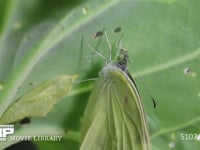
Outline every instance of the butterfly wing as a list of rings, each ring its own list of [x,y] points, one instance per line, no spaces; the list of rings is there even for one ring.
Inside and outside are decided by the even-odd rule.
[[[112,140],[108,128],[107,111],[107,105],[106,101],[108,97],[105,93],[104,93],[107,87],[103,84],[101,80],[98,80],[91,94],[85,111],[83,123],[82,128],[82,142],[80,150],[105,150],[109,149],[112,150],[111,146]]]
[[[82,142],[81,146],[81,150],[130,150],[150,150],[149,137],[144,114],[142,106],[139,95],[135,86],[131,81],[127,74],[118,68],[111,70],[109,70],[107,78],[102,78],[98,80],[92,92],[86,109],[84,118],[83,123]]]
[[[141,99],[137,90],[136,86],[132,81],[128,74],[124,72],[119,69],[115,69],[114,71],[111,71],[109,75],[113,78],[110,81],[111,86],[112,85],[110,89],[111,89],[113,97],[113,102],[111,103],[115,104],[115,108],[119,108],[118,109],[116,113],[115,120],[119,120],[121,121],[117,123],[120,125],[117,129],[121,138],[123,138],[118,140],[118,143],[122,143],[123,147],[119,149],[124,149],[124,150],[128,149],[137,150],[149,150],[150,148],[149,135],[146,122],[145,115],[141,101]],[[121,131],[120,129],[119,127],[121,127]],[[124,143],[121,142],[123,141]]]

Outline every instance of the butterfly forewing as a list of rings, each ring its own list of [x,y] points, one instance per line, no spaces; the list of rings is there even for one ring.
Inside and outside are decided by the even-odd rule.
[[[102,76],[97,82],[92,92],[85,112],[85,116],[83,122],[82,142],[81,149],[84,150],[122,150],[150,150],[148,135],[145,118],[139,95],[135,86],[131,81],[126,73],[116,66],[112,66],[112,67],[104,71],[105,76]]]

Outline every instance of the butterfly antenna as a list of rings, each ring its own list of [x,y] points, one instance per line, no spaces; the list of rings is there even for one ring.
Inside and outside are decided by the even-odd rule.
[[[156,108],[156,102],[152,95],[151,94],[149,90],[145,84],[143,80],[140,76],[138,72],[133,68],[135,67],[131,67],[135,70],[134,71],[138,77],[140,82],[141,82],[147,93],[151,99],[153,104],[153,107]],[[129,61],[129,63],[130,63],[130,62]],[[131,66],[132,66],[132,65],[131,64]]]
[[[122,49],[122,45],[121,40],[123,36],[123,33],[122,33],[119,38],[116,42],[117,51],[115,55],[116,55],[115,58],[117,58],[117,56],[118,56],[121,49]]]
[[[121,44],[121,40],[124,34],[122,33],[119,38],[116,42],[117,48],[120,49],[122,48]]]
[[[82,36],[81,41],[80,50],[81,48],[80,52],[79,57],[78,61],[79,59],[77,70],[79,71],[77,71],[78,73],[81,69],[82,60],[83,54],[83,40],[84,38]]]
[[[107,64],[107,60],[105,56],[100,53],[95,49],[93,47],[83,36],[83,39],[89,48],[95,53],[104,59],[106,62]]]
[[[104,31],[104,32],[106,39],[109,49],[109,61],[113,60],[112,59],[112,47],[107,35],[106,31]]]

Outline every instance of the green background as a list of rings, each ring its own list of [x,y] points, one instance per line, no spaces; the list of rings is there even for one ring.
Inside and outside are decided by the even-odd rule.
[[[0,0],[0,80],[4,82],[4,89],[0,91],[0,114],[2,114],[9,105],[31,88],[30,83],[36,85],[42,81],[52,78],[61,74],[79,75],[79,80],[96,78],[100,69],[104,64],[102,58],[96,57],[85,44],[82,45],[81,38],[84,37],[95,47],[99,41],[93,38],[94,33],[105,28],[107,32],[110,41],[114,41],[120,36],[112,32],[114,28],[120,26],[124,35],[122,39],[122,46],[129,50],[130,60],[129,70],[135,79],[142,97],[149,127],[153,150],[165,150],[172,149],[177,150],[200,149],[200,142],[196,139],[187,139],[187,135],[200,134],[199,120],[200,112],[199,108],[200,98],[200,70],[199,66],[200,62],[200,17],[199,13],[200,1],[196,0],[91,0],[84,1],[78,0],[72,2],[62,0],[58,1],[48,0],[44,1],[38,0]],[[17,127],[15,135],[63,135],[65,139],[61,142],[35,142],[39,149],[70,149],[68,150],[78,149],[79,145],[81,120],[91,90],[94,82],[82,82],[84,83],[75,84],[70,94],[55,106],[46,118],[32,118],[31,124],[21,127]],[[156,100],[157,108],[153,108],[151,100],[141,81],[142,80]],[[104,39],[98,47],[98,48],[105,52],[108,48]],[[3,148],[11,144],[7,142],[0,143],[0,147]],[[190,68],[191,72],[188,74],[183,73],[185,68]],[[137,70],[140,77],[137,76],[134,70]]]

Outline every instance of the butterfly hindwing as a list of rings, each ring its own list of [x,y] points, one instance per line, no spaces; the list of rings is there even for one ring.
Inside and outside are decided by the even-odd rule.
[[[107,97],[104,92],[105,88],[104,89],[105,85],[100,81],[97,81],[97,82],[90,96],[85,113],[83,122],[82,139],[82,144],[80,149],[83,150],[93,150],[91,149],[100,150],[104,150],[111,149],[111,147],[110,143],[112,143],[112,138],[110,138],[110,135],[108,130],[107,115],[106,110],[107,112],[106,99]],[[99,94],[99,96],[96,95]]]

